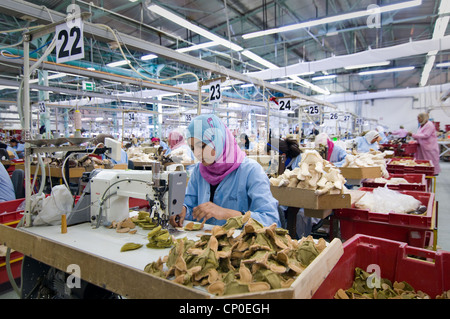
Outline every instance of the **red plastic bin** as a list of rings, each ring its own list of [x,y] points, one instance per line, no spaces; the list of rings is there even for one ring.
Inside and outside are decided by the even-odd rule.
[[[413,196],[428,208],[425,215],[417,215],[398,213],[393,212],[387,213],[369,212],[368,210],[353,208],[336,209],[331,217],[330,238],[334,235],[333,225],[335,220],[339,220],[340,230],[340,238],[345,240],[349,239],[356,234],[362,234],[405,242],[412,246],[423,248],[427,246],[431,246],[433,242],[433,230],[435,226],[435,210],[434,212],[435,197],[434,193],[411,191],[399,191],[400,193]],[[373,188],[362,187],[358,190],[365,191],[373,191]]]
[[[391,158],[387,163],[387,171],[391,174],[404,174],[411,173],[420,174],[424,174],[427,176],[434,176],[434,166],[432,165],[430,160],[422,160],[414,159],[415,162],[419,164],[424,163],[428,163],[431,165],[429,166],[419,166],[421,165],[413,166],[409,166],[394,164],[390,164],[394,161],[398,160],[402,160],[402,158]]]
[[[383,183],[378,183],[374,182],[374,179],[367,179],[361,183],[363,187],[368,187],[372,188],[383,187],[387,186],[389,189],[398,190],[420,191],[424,192],[428,191],[427,181],[425,175],[426,174],[390,174],[390,176],[386,179],[390,180],[392,178],[403,178],[409,182],[415,184],[399,184],[395,185]]]
[[[343,244],[344,252],[340,259],[313,296],[313,299],[332,299],[337,290],[341,288],[345,290],[351,287],[354,277],[354,269],[358,267],[366,271],[369,265],[378,265],[380,270],[380,277],[389,279],[391,282],[398,281],[407,281],[416,291],[420,290],[428,294],[432,299],[450,289],[450,252],[440,250],[438,251],[432,251],[410,246],[403,242],[357,234]]]

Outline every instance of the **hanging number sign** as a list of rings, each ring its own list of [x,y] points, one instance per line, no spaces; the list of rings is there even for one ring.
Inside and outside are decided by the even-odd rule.
[[[284,99],[279,99],[278,102],[279,110],[282,111],[291,111],[292,109],[292,103],[291,99],[286,98]]]
[[[136,119],[136,113],[132,113],[134,112],[130,113],[126,113],[128,114],[128,121],[130,122],[134,122]]]
[[[185,114],[185,121],[188,123],[190,123],[192,119],[191,114]]]
[[[330,113],[330,120],[338,120],[338,113]]]
[[[56,62],[59,63],[76,60],[84,58],[84,49],[83,26],[83,22],[81,18],[77,18],[70,23],[66,23],[58,25],[55,29],[56,37]]]
[[[312,106],[308,106],[305,108],[305,112],[311,115],[316,115],[320,113],[320,110],[318,105],[310,105]]]
[[[44,101],[39,101],[38,103],[39,109],[39,113],[45,113],[46,109],[46,106]]]
[[[362,118],[356,118],[356,125],[362,125],[364,121],[363,120]]]
[[[209,86],[209,94],[210,102],[220,102],[222,98],[221,83],[220,81],[215,81],[217,82],[212,82]]]

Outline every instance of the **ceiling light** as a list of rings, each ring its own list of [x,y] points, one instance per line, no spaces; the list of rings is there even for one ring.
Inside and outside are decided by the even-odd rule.
[[[252,87],[255,85],[253,84],[244,84],[239,87],[244,88]]]
[[[292,80],[283,80],[270,82],[270,84],[281,84],[290,83],[294,83],[295,81],[291,79]]]
[[[130,61],[128,60],[122,60],[114,62],[113,62],[106,64],[106,66],[111,67],[116,67],[125,65],[130,64]]]
[[[442,62],[444,63],[440,63],[436,64],[436,67],[441,67],[439,68],[443,67],[442,68],[446,67],[450,67],[450,62]]]
[[[330,79],[333,79],[337,77],[337,75],[326,75],[322,76],[312,77],[312,80],[315,81]]]
[[[214,34],[203,28],[196,25],[173,13],[155,4],[150,4],[147,8],[151,11],[171,21],[200,35],[228,48],[235,51],[242,51],[243,48],[229,41]]]
[[[414,66],[410,66],[408,67],[403,67],[387,69],[380,70],[376,70],[360,72],[359,75],[367,75],[380,74],[387,73],[398,72],[409,71],[415,69],[415,67]]]
[[[147,54],[149,55],[145,55],[141,57],[141,60],[146,61],[146,60],[150,60],[158,58],[158,56],[154,54]]]
[[[330,95],[330,93],[328,89],[323,89],[298,77],[299,76],[289,76],[291,79],[295,81],[295,83],[296,83],[302,86],[310,89],[318,93],[326,95]]]
[[[247,57],[260,64],[265,66],[270,69],[276,69],[279,67],[274,64],[264,59],[259,56],[248,50],[244,50],[243,52],[242,50],[242,54]]]
[[[245,39],[253,38],[271,34],[285,32],[305,28],[341,21],[367,16],[374,14],[374,10],[363,10],[335,16],[309,21],[291,25],[260,31],[249,33],[242,36]],[[378,7],[377,13],[383,13],[396,10],[408,8],[422,4],[422,0],[412,0],[406,2],[383,6]]]
[[[187,47],[178,49],[175,51],[182,53],[183,53],[196,50],[212,47],[218,45],[216,42],[212,41],[211,42],[207,42],[200,44]]]
[[[371,67],[381,66],[385,66],[390,64],[390,61],[381,61],[383,62],[367,63],[368,64],[353,65],[344,67],[344,69],[348,70],[364,68]]]
[[[56,79],[69,75],[65,73],[60,72],[62,73],[58,73],[48,76],[47,77],[48,80],[55,79]],[[33,79],[28,82],[30,83],[38,83],[39,81],[39,79]]]

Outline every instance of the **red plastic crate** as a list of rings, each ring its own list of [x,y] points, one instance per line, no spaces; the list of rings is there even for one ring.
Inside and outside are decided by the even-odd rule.
[[[403,194],[410,195],[419,200],[427,207],[427,212],[423,215],[413,215],[393,212],[385,213],[370,212],[366,210],[354,208],[336,209],[331,217],[330,237],[333,237],[334,232],[333,227],[333,221],[338,220],[340,227],[340,238],[345,240],[350,238],[356,234],[362,234],[405,242],[412,246],[424,248],[432,245],[433,235],[433,230],[436,218],[434,209],[435,199],[434,193],[411,191],[398,191]],[[374,191],[370,188],[363,187],[358,190],[365,191]]]
[[[367,179],[361,183],[363,187],[368,187],[372,188],[383,187],[387,186],[389,189],[398,190],[404,190],[428,192],[428,184],[426,179],[425,174],[390,174],[390,176],[386,179],[390,180],[392,178],[403,178],[409,182],[415,184],[399,184],[395,185],[383,183],[378,183],[374,182],[374,179]]]
[[[389,279],[391,282],[398,281],[407,281],[416,291],[420,290],[428,294],[432,299],[437,296],[450,289],[450,252],[440,250],[438,251],[432,251],[410,246],[403,242],[357,234],[343,244],[344,252],[340,259],[313,296],[313,299],[332,299],[337,291],[341,288],[345,290],[351,287],[354,277],[354,271],[356,267],[366,270],[369,265],[378,265],[380,270],[380,277]]]
[[[387,171],[391,174],[406,174],[411,173],[420,174],[424,174],[427,176],[434,176],[434,166],[432,165],[430,160],[419,160],[415,159],[415,162],[419,164],[422,163],[428,163],[431,165],[429,166],[407,166],[403,165],[391,164],[392,162],[397,160],[401,160],[403,158],[391,158],[387,163]]]

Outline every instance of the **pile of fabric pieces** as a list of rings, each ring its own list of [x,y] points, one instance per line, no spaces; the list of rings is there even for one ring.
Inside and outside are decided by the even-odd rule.
[[[346,156],[344,164],[342,166],[343,168],[348,167],[350,168],[355,167],[363,168],[366,167],[377,167],[375,166],[381,167],[382,176],[386,178],[390,176],[386,168],[387,164],[385,158],[386,154],[382,152],[376,151],[371,151],[366,153],[353,153]]]
[[[146,148],[138,147],[130,147],[127,151],[128,159],[135,162],[151,162],[155,161],[154,155],[150,153],[146,153]]]
[[[283,186],[314,190],[316,195],[331,194],[340,194],[344,193],[346,180],[341,174],[339,169],[332,164],[321,157],[317,151],[310,150],[303,152],[299,167],[294,168],[292,171],[287,168],[281,176],[269,178],[272,186],[283,187]]]
[[[419,290],[417,291],[408,283],[404,281],[400,282],[395,281],[393,284],[389,279],[383,278],[375,278],[376,273],[371,274],[356,266],[354,280],[352,284],[352,287],[346,290],[340,289],[335,294],[334,299],[431,299],[429,295]],[[450,299],[450,290],[448,291],[444,291],[441,295],[437,295],[435,299]]]
[[[316,245],[312,237],[304,238],[300,241],[292,240],[285,229],[277,228],[275,224],[265,228],[258,222],[250,217],[250,211],[243,216],[229,218],[224,226],[214,226],[210,234],[204,234],[197,242],[186,238],[177,239],[168,256],[146,265],[144,271],[164,278],[171,279],[176,283],[188,286],[204,286],[208,292],[219,296],[261,291],[290,287],[296,278],[326,247],[326,242],[321,238]],[[243,228],[239,236],[233,236],[236,229]]]

